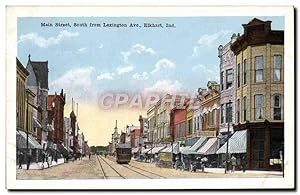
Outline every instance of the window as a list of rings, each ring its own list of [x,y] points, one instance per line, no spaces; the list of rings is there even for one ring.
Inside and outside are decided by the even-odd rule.
[[[215,110],[216,109],[212,110],[211,114],[212,118],[210,126],[214,126],[215,122]]]
[[[225,106],[223,103],[221,106],[221,123],[223,124],[225,121]]]
[[[262,56],[256,56],[255,59],[255,73],[256,77],[255,81],[258,82],[263,81],[264,79],[264,57]]]
[[[282,60],[282,56],[280,55],[274,55],[274,81],[280,81],[281,79],[281,70]]]
[[[237,87],[240,87],[240,64],[238,64],[237,67]]]
[[[240,120],[240,99],[237,100],[236,114],[236,122],[240,122],[239,118]]]
[[[243,121],[246,121],[247,114],[246,109],[247,111],[247,98],[246,97],[247,96],[243,97]]]
[[[227,71],[226,69],[226,89],[230,88],[232,86],[233,78],[233,73],[232,69],[228,69]]]
[[[273,116],[274,120],[281,120],[281,96],[279,95],[275,95],[274,98],[274,111]]]
[[[226,103],[226,122],[232,122],[232,103],[230,102],[228,103]]]
[[[221,74],[221,78],[219,79],[221,79],[220,84],[221,82],[221,90],[224,90],[224,84],[225,80],[224,77],[224,73],[222,70]]]
[[[247,77],[246,79],[247,73],[247,61],[248,60],[244,59],[243,66],[243,84],[245,85],[247,82]]]
[[[264,96],[262,95],[255,95],[255,119],[263,119],[264,117]]]
[[[197,128],[199,131],[200,127],[200,116],[198,116],[197,119]]]

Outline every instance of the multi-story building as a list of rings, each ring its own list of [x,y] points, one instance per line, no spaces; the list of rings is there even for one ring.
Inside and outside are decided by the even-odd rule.
[[[238,37],[236,41],[231,45],[231,49],[236,56],[236,87],[235,102],[237,106],[235,114],[236,118],[234,128],[235,132],[243,130],[247,132],[247,164],[249,169],[273,169],[280,168],[280,166],[270,164],[271,159],[280,159],[280,151],[283,151],[284,137],[284,70],[284,31],[280,30],[271,30],[271,21],[262,21],[255,18],[247,24],[243,24],[244,34]]]
[[[172,109],[170,117],[171,119],[171,126],[173,130],[173,140],[174,142],[178,142],[181,144],[185,144],[186,136],[186,127],[187,123],[186,121],[187,109],[186,107],[176,106]]]
[[[208,90],[207,90],[203,96],[203,101],[201,101],[202,113],[202,131],[198,132],[200,136],[212,137],[216,137],[218,135],[219,129],[220,109],[220,103],[219,84],[216,83],[218,82],[213,81],[209,81],[207,85]]]
[[[17,125],[17,130],[20,130],[25,132],[26,124],[26,84],[25,86],[27,75],[28,77],[29,73],[24,67],[18,59],[16,58],[17,71],[16,90],[16,112],[17,122],[16,127]]]
[[[61,92],[58,96],[55,92],[55,95],[48,95],[48,107],[51,108],[51,111],[53,115],[54,125],[54,130],[52,133],[52,139],[53,141],[57,146],[64,143],[64,136],[65,138],[64,131],[64,106],[66,102],[65,101],[65,95],[63,92],[63,90],[61,90]]]
[[[47,145],[47,137],[48,127],[47,129],[48,119],[47,106],[48,92],[49,88],[48,87],[48,61],[32,61],[30,58],[30,54],[28,57],[28,61],[27,66],[26,68],[29,73],[29,75],[26,81],[26,85],[28,89],[29,89],[35,94],[36,94],[34,101],[34,106],[35,104],[38,108],[33,111],[33,117],[35,121],[37,121],[35,128],[39,143],[45,146]],[[42,127],[41,129],[38,124],[39,123],[40,123]]]
[[[235,118],[233,113],[235,113],[235,107],[236,105],[234,101],[235,95],[235,85],[240,86],[241,83],[239,79],[234,80],[234,73],[236,72],[239,74],[240,71],[235,71],[235,57],[234,53],[230,50],[231,45],[237,38],[236,34],[232,34],[231,41],[224,46],[220,45],[218,49],[218,56],[220,59],[220,69],[221,73],[220,78],[220,103],[221,107],[220,134],[222,135],[226,135],[228,131],[229,126],[229,133],[233,133],[233,128],[231,124],[235,122]],[[236,66],[237,70],[240,70],[241,66]]]
[[[156,130],[157,130],[156,126],[156,122],[155,105],[151,106],[147,111],[148,125],[149,136],[149,140],[152,144],[157,143],[157,134]]]
[[[42,149],[42,146],[38,143],[34,137],[34,126],[35,122],[33,116],[33,112],[38,109],[34,104],[35,93],[33,93],[30,89],[26,88],[26,80],[29,74],[29,73],[18,59],[16,59],[16,117],[16,123],[17,121],[16,128],[16,147],[18,152],[21,151],[26,152],[26,154],[31,154],[33,159],[38,160],[38,150],[35,150],[35,153],[32,153],[33,149]]]
[[[126,128],[126,134],[125,143],[130,144],[132,148],[136,147],[137,146],[136,142],[136,138],[140,136],[140,126],[134,126],[133,124],[131,125],[127,125]]]

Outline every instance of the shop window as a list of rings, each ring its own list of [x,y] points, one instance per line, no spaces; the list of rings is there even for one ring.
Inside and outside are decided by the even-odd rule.
[[[256,56],[255,59],[255,72],[256,78],[255,76],[255,81],[258,82],[264,81],[264,57],[262,56]]]
[[[280,55],[274,55],[274,81],[280,81],[281,79],[281,72],[282,60],[282,56]]]

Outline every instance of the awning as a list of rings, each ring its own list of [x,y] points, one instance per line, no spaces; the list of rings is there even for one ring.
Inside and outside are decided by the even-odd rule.
[[[186,146],[184,147],[180,147],[180,152],[182,153],[189,149],[190,149],[191,146]]]
[[[179,144],[178,143],[174,143],[173,145],[173,149],[172,150],[172,145],[160,151],[161,152],[170,153],[174,152],[172,153],[177,154],[179,153]]]
[[[71,153],[73,153],[73,150],[69,147],[67,145],[67,150]]]
[[[144,154],[148,153],[151,149],[151,146],[150,148],[146,148],[142,147],[141,152],[143,154]]]
[[[33,126],[36,128],[42,128],[42,126],[40,122],[37,120],[39,119],[33,118],[33,123],[34,121]]]
[[[21,131],[17,131],[16,133],[17,139],[16,138],[17,143],[17,147],[20,148],[26,148],[27,146],[27,134],[25,132]],[[42,149],[42,147],[29,133],[28,138],[28,148],[33,149]]]
[[[151,149],[153,150],[149,149],[151,150],[147,152],[149,153],[153,153],[152,154],[158,153],[166,147],[164,146],[160,146],[162,147],[155,147]]]
[[[206,155],[215,154],[218,148],[218,139],[216,138],[209,138],[208,140],[197,152],[201,154]]]
[[[64,145],[60,145],[60,151],[63,155],[67,156],[69,154],[68,150]]]
[[[241,131],[237,131],[229,138],[228,143],[229,147],[228,148],[228,153],[234,154],[235,153],[246,153],[247,145],[247,130],[243,130]],[[217,154],[226,153],[227,147],[227,142],[215,153]]]
[[[185,154],[192,154],[196,152],[197,154],[197,151],[200,147],[204,145],[204,144],[207,139],[207,137],[200,137],[200,139],[190,148],[184,152],[182,153]]]
[[[137,153],[139,151],[139,147],[134,147],[136,148],[132,148],[132,153]]]

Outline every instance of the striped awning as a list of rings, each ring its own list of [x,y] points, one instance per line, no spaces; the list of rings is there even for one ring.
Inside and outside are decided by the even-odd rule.
[[[183,146],[185,147],[180,147],[180,152],[182,153],[189,149],[191,146]]]
[[[173,147],[172,149],[172,145],[160,151],[160,152],[171,153],[178,154],[179,152],[179,143],[173,143]]]
[[[17,140],[16,138],[17,143],[17,147],[20,148],[26,148],[27,146],[27,133],[26,133],[23,131],[18,131],[16,132]],[[36,141],[34,137],[32,137],[29,133],[28,138],[28,148],[35,149],[43,149],[41,145]]]
[[[42,126],[38,119],[34,118],[33,119],[34,122],[33,125],[36,129],[37,128],[42,128]]]
[[[206,155],[215,154],[218,148],[218,139],[216,138],[209,138],[208,140],[197,152],[201,154]]]
[[[164,146],[160,146],[162,147],[155,147],[151,149],[153,150],[149,149],[151,150],[147,152],[149,153],[153,153],[152,154],[158,153],[166,147]]]
[[[148,153],[151,149],[151,146],[150,148],[146,148],[142,147],[141,152],[143,154],[144,154]]]
[[[235,153],[246,153],[247,145],[247,130],[243,130],[241,131],[237,131],[229,138],[228,143],[229,147],[228,148],[228,153],[234,154]],[[217,154],[226,153],[227,147],[227,142],[215,153]]]
[[[132,148],[132,153],[137,153],[139,151],[139,147],[134,147],[136,148]]]
[[[190,154],[197,153],[197,150],[201,147],[203,146],[207,139],[207,137],[200,137],[200,138],[192,147],[182,153],[185,154]]]

